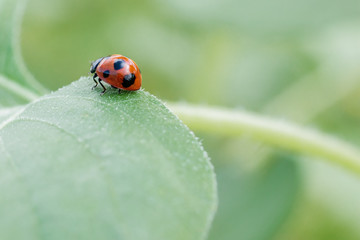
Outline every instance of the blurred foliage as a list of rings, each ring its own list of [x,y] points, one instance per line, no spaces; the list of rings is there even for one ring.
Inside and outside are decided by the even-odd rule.
[[[22,45],[25,61],[33,74],[46,86],[54,90],[88,73],[90,61],[111,53],[121,53],[134,59],[142,70],[144,88],[163,99],[175,101],[179,100],[248,109],[310,125],[360,145],[360,6],[357,0],[252,1],[248,0],[185,0],[85,1],[55,0],[51,1],[29,0],[28,8],[24,18]],[[251,209],[257,209],[256,203],[263,204],[267,194],[281,194],[280,189],[287,190],[285,183],[294,181],[292,193],[284,196],[287,207],[275,209],[274,213],[282,216],[274,226],[272,218],[264,222],[264,232],[276,225],[266,236],[248,239],[276,239],[276,231],[280,231],[278,239],[359,239],[360,235],[355,226],[344,224],[341,219],[351,219],[355,224],[360,222],[360,207],[355,203],[360,201],[359,179],[347,177],[346,173],[319,165],[315,168],[307,161],[301,165],[296,161],[291,163],[291,171],[297,172],[301,170],[297,180],[284,173],[276,173],[278,180],[269,182],[265,193],[259,195]],[[242,188],[250,184],[253,192],[262,191],[263,184],[252,184],[255,179],[279,164],[276,160],[268,161],[273,150],[246,139],[228,139],[200,134],[205,146],[217,167],[220,197],[219,217],[215,221],[215,226],[220,225],[237,228],[233,221],[241,221],[241,210],[233,209],[240,217],[227,219],[221,217],[223,205],[230,197],[241,198],[251,194]],[[239,175],[224,175],[223,168],[239,168]],[[313,202],[322,206],[319,218]],[[301,214],[294,213],[293,207],[301,209]],[[344,184],[336,184],[337,180],[345,178]],[[234,180],[224,183],[223,180],[232,176]],[[344,210],[344,206],[352,206],[352,211]],[[222,227],[219,231],[210,233],[221,236]],[[274,208],[269,200],[268,208]],[[309,195],[311,200],[304,201]],[[328,218],[328,224],[322,221]],[[235,239],[231,236],[223,239]],[[260,214],[255,211],[253,216]]]
[[[239,171],[239,168],[234,167],[233,164],[225,164],[218,166],[214,166],[217,170],[220,200],[218,212],[210,232],[209,240],[226,239],[240,239],[245,240],[268,239],[276,233],[279,227],[288,216],[297,196],[299,181],[296,165],[291,161],[287,155],[279,155],[271,157],[276,162],[271,162],[270,166],[260,172],[251,174]]]
[[[296,221],[289,224],[286,230],[278,235],[278,240],[285,240],[289,239],[296,240],[300,240],[304,239],[311,240],[339,240],[337,239],[355,240],[359,239],[358,232],[353,228],[347,222],[335,217],[331,214],[329,214],[328,210],[323,207],[321,203],[315,202],[306,202],[306,208],[304,208],[304,205],[299,207],[293,217]],[[318,224],[313,224],[315,222]]]

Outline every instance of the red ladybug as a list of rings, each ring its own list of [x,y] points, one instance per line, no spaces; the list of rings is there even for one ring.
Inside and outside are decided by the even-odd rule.
[[[117,54],[109,56],[100,58],[95,61],[91,63],[90,71],[93,75],[93,79],[96,84],[93,89],[100,83],[103,89],[101,95],[105,93],[106,89],[101,81],[103,81],[111,85],[111,86],[120,90],[134,91],[140,89],[142,81],[142,77],[140,71],[138,67],[134,61],[124,56]],[[99,77],[97,82],[96,77]]]

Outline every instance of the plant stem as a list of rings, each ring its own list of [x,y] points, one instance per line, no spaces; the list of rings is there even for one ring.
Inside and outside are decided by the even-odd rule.
[[[32,101],[38,98],[39,98],[39,96],[31,91],[13,81],[12,81],[1,75],[0,76],[0,86],[3,88],[5,88],[11,92],[24,99],[30,101]]]
[[[275,119],[244,111],[232,110],[211,107],[197,106],[186,104],[178,104],[172,103],[166,105],[186,124],[192,129],[198,131],[203,131],[230,136],[235,136],[248,135],[254,138],[279,147],[315,157],[319,157],[327,161],[333,162],[355,173],[360,176],[360,150],[356,147],[348,143],[315,130],[300,126],[281,120]]]

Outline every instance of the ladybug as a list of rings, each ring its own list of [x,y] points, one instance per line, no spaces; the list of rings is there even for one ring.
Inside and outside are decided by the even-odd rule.
[[[96,60],[91,63],[90,71],[93,75],[93,79],[96,85],[91,89],[94,89],[98,84],[98,83],[102,86],[103,90],[101,93],[102,96],[107,90],[104,86],[101,81],[103,81],[109,84],[114,88],[119,89],[119,93],[121,90],[134,91],[139,90],[142,82],[142,78],[140,70],[134,61],[124,56],[118,54],[114,54],[109,56],[100,58]],[[98,82],[96,79],[98,76]]]

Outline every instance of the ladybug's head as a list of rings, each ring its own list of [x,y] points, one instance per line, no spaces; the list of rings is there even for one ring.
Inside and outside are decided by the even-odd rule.
[[[95,73],[96,70],[99,64],[104,58],[103,56],[102,58],[100,58],[92,62],[90,67],[90,71],[91,73]]]

